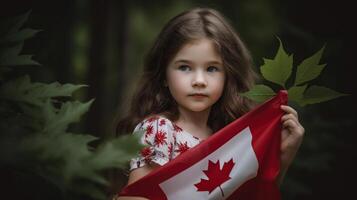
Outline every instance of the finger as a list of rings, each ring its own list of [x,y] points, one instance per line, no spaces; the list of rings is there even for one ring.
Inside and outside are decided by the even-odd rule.
[[[284,122],[282,126],[283,126],[283,128],[290,130],[290,133],[295,132],[293,133],[297,133],[293,135],[299,135],[303,136],[305,131],[303,127],[299,124],[294,121],[295,120],[289,119],[288,120]]]
[[[300,124],[299,121],[296,116],[290,113],[291,114],[286,114],[281,117],[281,122],[283,122],[289,119],[295,120],[294,121],[298,124]]]
[[[289,119],[283,122],[283,128],[294,129],[296,129],[298,127],[297,123],[293,120],[291,119]]]
[[[298,114],[296,110],[289,106],[285,105],[281,105],[281,109],[286,112],[289,113],[290,113],[296,116],[297,120],[298,118]]]
[[[284,130],[282,130],[281,138],[283,142],[284,140],[285,142],[286,137],[287,139],[289,135],[288,131]]]

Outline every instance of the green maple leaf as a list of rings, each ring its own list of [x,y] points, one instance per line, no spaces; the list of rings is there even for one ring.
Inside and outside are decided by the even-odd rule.
[[[293,101],[297,103],[301,106],[305,105],[304,100],[304,92],[307,86],[307,83],[306,85],[300,86],[294,86],[288,89],[288,94],[289,100]]]
[[[325,47],[324,47],[319,50],[319,51],[309,58],[308,58],[301,62],[301,64],[297,66],[297,70],[296,74],[295,83],[294,85],[299,85],[303,83],[314,79],[319,76],[321,72],[324,68],[327,65],[325,64],[319,65],[320,60]]]
[[[241,93],[240,95],[245,96],[258,102],[263,102],[268,99],[272,97],[276,94],[271,88],[265,85],[255,85],[252,89],[245,93]]]
[[[8,66],[27,65],[40,65],[39,63],[33,60],[32,59],[32,55],[19,55],[23,47],[23,41],[20,41],[20,42],[10,45],[2,46],[0,52],[0,66],[5,67],[3,66]]]
[[[297,103],[301,106],[327,101],[339,97],[348,95],[349,94],[344,94],[325,87],[315,86],[308,87],[308,82],[318,77],[326,65],[327,64],[319,64],[321,58],[325,47],[322,47],[320,50],[310,57],[302,61],[297,67],[295,81],[292,87],[286,87],[286,82],[289,78],[291,76],[293,64],[293,56],[289,56],[284,50],[281,40],[278,37],[279,43],[279,48],[274,60],[264,59],[264,64],[260,68],[263,78],[279,85],[284,89],[288,90],[289,100]],[[265,101],[276,94],[268,85],[259,84],[254,86],[251,90],[242,94],[243,95],[255,101],[260,102]]]
[[[94,100],[93,99],[85,103],[82,103],[78,101],[72,102],[66,102],[62,105],[60,109],[56,109],[49,100],[46,103],[44,107],[43,111],[45,122],[45,124],[43,130],[45,132],[65,132],[69,124],[79,121],[81,116],[88,111],[88,110],[90,106],[93,102]]]
[[[21,30],[16,31],[18,32],[11,33],[7,35],[2,37],[0,40],[0,44],[3,43],[11,43],[20,42],[30,38],[34,36],[39,32],[42,30],[28,29],[23,29]]]
[[[98,147],[91,161],[92,165],[96,166],[98,169],[110,167],[125,167],[126,162],[132,158],[137,155],[138,150],[144,146],[138,142],[141,136],[135,133],[134,134],[122,136],[111,140],[106,142]]]
[[[83,87],[86,87],[86,85],[80,85],[66,84],[62,85],[56,82],[50,84],[38,83],[32,83],[28,75],[21,77],[14,80],[9,81],[3,84],[0,89],[0,98],[9,100],[22,102],[38,106],[43,106],[48,98],[57,97],[71,97],[72,93]]]
[[[16,50],[21,44],[16,44],[16,45],[5,49],[0,52],[0,67],[3,66],[8,66],[35,65],[40,65],[40,64],[32,59],[33,56],[31,55],[17,55],[19,54],[15,52],[18,50]]]
[[[306,90],[304,94],[304,98],[303,105],[319,103],[322,102],[337,98],[343,96],[347,96],[348,94],[341,93],[333,90],[332,89],[321,86],[317,86],[313,85]]]
[[[27,21],[30,14],[30,11],[22,15],[8,19],[0,21],[0,45],[6,44],[13,43],[21,42],[34,36],[39,32],[42,30],[29,29],[31,28],[20,29],[24,26],[24,25],[26,21]]]
[[[285,84],[287,80],[290,76],[292,71],[293,61],[293,55],[289,56],[285,51],[282,44],[281,40],[278,38],[279,42],[279,48],[277,53],[274,59],[273,60],[269,59],[262,59],[264,60],[264,64],[260,67],[260,70],[264,78],[267,80],[277,84],[285,88]]]
[[[20,16],[5,20],[0,21],[0,67],[14,66],[23,65],[41,65],[32,59],[32,55],[19,55],[22,49],[24,40],[28,39],[32,37],[41,30],[27,29],[29,28],[20,29],[24,24],[27,20],[30,13],[29,11],[25,14]],[[3,70],[0,71],[4,72]]]
[[[19,30],[24,24],[28,19],[29,15],[30,15],[31,11],[27,12],[25,14],[10,18],[5,20],[1,20],[0,23],[0,36],[2,37],[4,36],[13,34],[19,31]]]

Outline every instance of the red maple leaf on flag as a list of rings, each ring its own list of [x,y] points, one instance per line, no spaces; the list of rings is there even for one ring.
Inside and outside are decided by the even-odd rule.
[[[224,163],[222,170],[220,168],[220,163],[219,159],[216,163],[213,163],[210,159],[208,165],[208,169],[202,171],[207,175],[208,179],[209,180],[202,179],[199,183],[193,184],[197,187],[197,191],[209,191],[209,195],[215,188],[219,187],[223,196],[224,196],[223,189],[222,191],[221,184],[232,178],[229,176],[232,169],[235,164],[231,158],[229,161]]]

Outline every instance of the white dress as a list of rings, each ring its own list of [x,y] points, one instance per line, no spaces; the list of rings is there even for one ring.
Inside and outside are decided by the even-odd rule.
[[[181,128],[168,119],[161,116],[154,116],[144,120],[136,126],[134,130],[134,134],[137,134],[139,130],[139,132],[143,132],[141,139],[142,144],[147,145],[140,152],[138,157],[131,159],[130,166],[130,170],[132,170],[143,166],[151,162],[153,162],[161,166],[165,164],[196,145],[203,141],[196,137],[185,131]]]

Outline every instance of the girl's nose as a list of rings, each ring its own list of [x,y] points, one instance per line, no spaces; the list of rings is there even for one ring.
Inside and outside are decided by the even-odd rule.
[[[192,82],[192,86],[195,87],[205,87],[207,86],[207,82],[203,72],[197,71],[194,75],[193,81]]]

